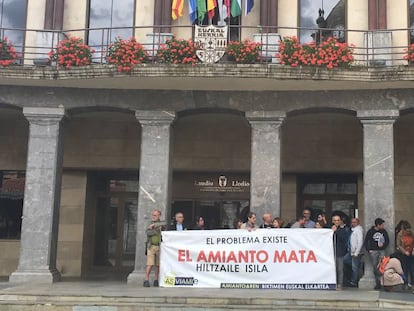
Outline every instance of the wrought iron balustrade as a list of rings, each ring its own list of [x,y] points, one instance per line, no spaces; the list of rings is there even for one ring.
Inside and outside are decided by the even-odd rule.
[[[258,63],[279,65],[280,61],[277,55],[279,50],[279,40],[287,36],[294,36],[304,30],[312,33],[312,38],[300,38],[306,41],[315,40],[319,42],[330,36],[335,36],[341,40],[353,46],[353,54],[355,59],[351,66],[364,66],[368,67],[408,65],[408,61],[403,58],[410,44],[410,29],[393,29],[374,31],[343,29],[319,29],[284,27],[240,26],[230,24],[228,40],[241,40],[248,39],[262,43],[262,56]],[[176,26],[155,25],[146,27],[126,27],[71,29],[62,31],[48,30],[0,28],[0,38],[8,37],[18,53],[18,57],[14,65],[23,66],[57,66],[49,60],[48,53],[57,46],[58,41],[72,36],[81,37],[95,52],[92,59],[92,64],[106,64],[106,55],[109,45],[113,43],[118,33],[130,33],[143,45],[150,55],[151,61],[154,65],[158,64],[156,54],[158,49],[166,40],[174,35],[181,39],[194,39],[194,26]],[[229,58],[224,57],[217,63],[234,63]],[[161,33],[155,31],[166,28],[171,29],[171,33]]]

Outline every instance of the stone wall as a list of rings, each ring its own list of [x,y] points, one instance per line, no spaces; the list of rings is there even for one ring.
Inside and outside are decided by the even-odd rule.
[[[64,167],[95,169],[138,169],[139,163],[140,127],[138,122],[133,115],[124,114],[112,112],[108,113],[84,114],[78,117],[73,117],[67,124],[64,145]]]
[[[26,168],[27,149],[28,137],[28,123],[24,118],[21,112],[5,109],[0,109],[0,170],[25,170]]]
[[[65,171],[62,180],[62,187],[60,211],[60,216],[58,240],[57,269],[61,272],[62,276],[80,276],[82,260],[82,249],[83,241],[85,205],[86,195],[86,184],[87,180],[85,171]]]
[[[395,148],[395,206],[396,224],[402,219],[408,220],[414,225],[414,142],[414,138],[412,134],[414,131],[414,114],[402,115],[396,122],[394,134]]]
[[[362,129],[359,120],[355,117],[337,113],[333,114],[327,113],[312,113],[289,117],[283,125],[282,132],[282,168],[284,172],[317,173],[332,173],[339,172],[358,173],[362,172]]]
[[[16,270],[18,263],[19,254],[20,248],[20,241],[12,240],[0,240],[0,250],[1,248],[0,257],[0,277],[5,276],[9,276],[12,272]]]
[[[250,125],[243,115],[223,114],[197,114],[199,115],[186,116],[177,120],[173,127],[174,134],[173,145],[174,150],[173,155],[173,170],[198,171],[244,171],[250,171]]]

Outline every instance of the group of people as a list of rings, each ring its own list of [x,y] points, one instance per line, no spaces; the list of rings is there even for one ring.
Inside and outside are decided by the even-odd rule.
[[[387,291],[396,291],[411,287],[411,282],[414,282],[414,236],[409,222],[404,220],[400,221],[395,230],[395,240],[396,249],[390,256],[383,273],[378,272],[378,264],[385,255],[390,242],[389,237],[384,225],[385,221],[381,218],[376,218],[373,225],[365,234],[358,218],[352,218],[349,225],[345,213],[332,213],[332,222],[328,223],[325,213],[321,212],[315,215],[315,220],[312,219],[312,211],[306,207],[298,219],[287,224],[279,217],[272,218],[271,213],[264,213],[262,217],[262,223],[258,226],[256,213],[250,211],[245,222],[238,220],[234,223],[234,228],[252,230],[259,228],[331,228],[334,233],[334,249],[337,279],[337,288],[340,289],[344,286],[351,287],[358,287],[359,280],[363,273],[363,257],[365,249],[372,263],[375,279],[375,290],[383,288]],[[147,259],[146,271],[144,281],[144,287],[150,287],[149,278],[152,269],[154,266],[155,278],[152,286],[158,287],[159,267],[159,255],[162,230],[169,230],[180,231],[189,229],[196,230],[203,230],[207,229],[204,217],[200,216],[196,218],[195,226],[189,228],[185,225],[183,213],[179,212],[175,214],[174,221],[169,224],[161,221],[161,212],[156,210],[152,212],[152,220],[147,229],[147,245],[146,249]]]

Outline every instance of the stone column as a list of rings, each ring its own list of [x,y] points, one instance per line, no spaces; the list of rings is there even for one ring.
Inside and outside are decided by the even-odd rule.
[[[390,244],[387,250],[390,254],[394,249],[394,158],[393,125],[399,114],[398,110],[365,110],[358,111],[357,115],[363,126],[363,155],[364,169],[363,173],[364,183],[364,224],[365,234],[374,224],[375,218],[379,217],[385,219],[385,226],[390,238]],[[372,289],[375,285],[375,281],[374,277],[372,264],[368,254],[365,254],[365,272],[364,276],[360,281],[360,287]]]
[[[139,186],[136,248],[135,265],[134,271],[128,277],[127,283],[132,284],[141,284],[143,280],[143,274],[146,264],[145,247],[146,237],[145,230],[151,220],[151,212],[156,209],[161,211],[162,215],[161,219],[168,219],[167,213],[170,205],[171,166],[171,125],[175,118],[175,113],[166,111],[136,111],[136,117],[141,125],[141,151],[139,181]]]
[[[250,121],[252,131],[251,166],[251,178],[250,187],[251,191],[250,206],[250,210],[256,213],[260,220],[264,212],[270,212],[273,217],[280,216],[280,201],[281,171],[281,125],[285,117],[285,113],[277,111],[250,111],[246,113],[246,118]]]
[[[9,281],[13,283],[29,282],[40,283],[51,283],[60,279],[60,274],[56,268],[56,262],[61,184],[62,170],[62,130],[61,125],[65,112],[63,108],[35,108],[27,107],[22,110],[29,123],[29,138],[23,213],[21,236],[21,242],[19,262],[17,270],[10,275]]]

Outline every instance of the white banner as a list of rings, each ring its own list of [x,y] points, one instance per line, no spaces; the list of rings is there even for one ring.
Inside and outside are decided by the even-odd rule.
[[[232,230],[167,231],[162,233],[160,275],[160,286],[167,287],[189,286],[193,287],[236,288],[287,289],[336,289],[336,277],[333,244],[333,231],[329,229],[258,229],[254,231]]]

